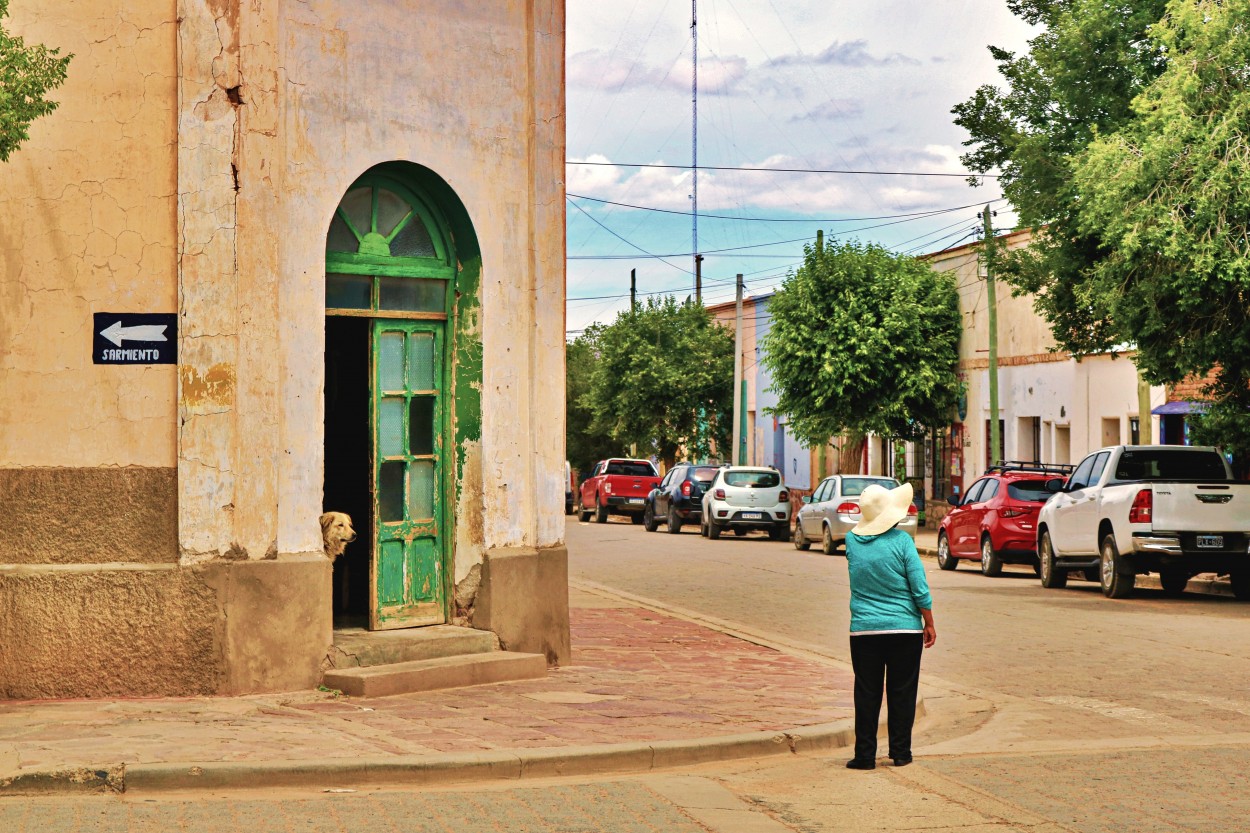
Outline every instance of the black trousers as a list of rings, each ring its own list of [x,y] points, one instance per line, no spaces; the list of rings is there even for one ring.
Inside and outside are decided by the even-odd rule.
[[[855,678],[854,689],[855,721],[855,759],[872,760],[876,758],[878,725],[884,690],[887,703],[887,718],[890,758],[911,760],[911,742],[917,701],[919,673],[923,648],[923,635],[918,633],[853,635],[850,639],[852,664]]]

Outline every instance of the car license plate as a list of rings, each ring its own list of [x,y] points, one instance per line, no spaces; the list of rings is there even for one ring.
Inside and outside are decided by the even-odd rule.
[[[629,501],[630,504],[643,504],[645,499],[641,498],[630,498]]]
[[[1224,540],[1222,535],[1198,535],[1196,539],[1197,546],[1200,548],[1223,548],[1224,544]]]
[[[763,518],[763,514],[759,512],[743,512],[741,516],[743,519],[752,520],[760,520]]]

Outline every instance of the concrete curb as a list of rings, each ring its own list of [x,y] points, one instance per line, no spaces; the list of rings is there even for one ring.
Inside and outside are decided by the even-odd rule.
[[[142,764],[35,771],[0,778],[0,800],[9,796],[30,796],[254,789],[289,787],[328,789],[388,785],[423,786],[564,776],[627,774],[730,760],[783,754],[818,753],[851,746],[854,742],[853,720],[849,719],[826,724],[692,740],[611,744],[513,750],[431,756],[397,756],[373,759],[254,762],[199,762]],[[926,714],[923,699],[917,703],[917,717]]]

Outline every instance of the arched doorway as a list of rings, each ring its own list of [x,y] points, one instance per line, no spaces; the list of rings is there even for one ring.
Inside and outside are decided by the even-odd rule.
[[[325,510],[351,513],[359,540],[335,563],[334,606],[337,624],[366,623],[372,630],[409,627],[446,622],[446,575],[450,552],[451,400],[452,334],[448,325],[454,303],[457,259],[447,222],[427,195],[395,175],[375,169],[352,184],[333,215],[326,242]]]

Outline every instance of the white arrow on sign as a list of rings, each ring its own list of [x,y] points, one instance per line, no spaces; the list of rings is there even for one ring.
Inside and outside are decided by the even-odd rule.
[[[102,331],[100,335],[107,339],[115,345],[120,347],[125,340],[137,341],[160,342],[168,341],[164,333],[168,325],[138,325],[123,327],[119,320]]]

